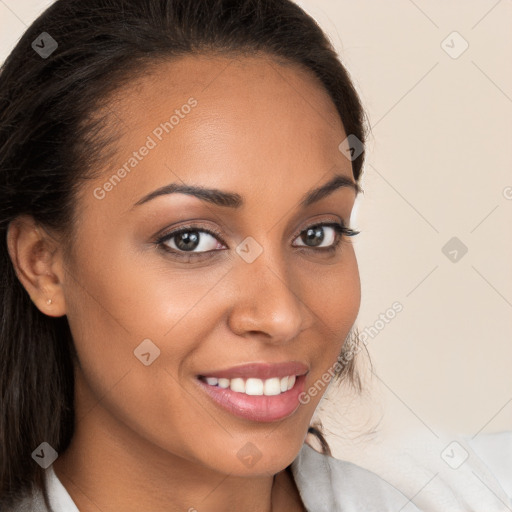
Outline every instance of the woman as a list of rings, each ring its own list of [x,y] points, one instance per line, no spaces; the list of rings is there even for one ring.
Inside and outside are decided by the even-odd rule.
[[[241,0],[58,0],[31,25],[3,65],[0,81],[1,122],[0,139],[2,259],[1,414],[1,510],[129,511],[212,510],[279,511],[418,510],[402,493],[370,471],[331,457],[322,433],[310,423],[329,380],[346,378],[358,388],[353,356],[359,349],[353,327],[360,305],[360,283],[349,223],[363,165],[365,132],[363,110],[349,76],[316,23],[291,1]],[[318,436],[324,447],[323,455],[304,442],[309,431]]]

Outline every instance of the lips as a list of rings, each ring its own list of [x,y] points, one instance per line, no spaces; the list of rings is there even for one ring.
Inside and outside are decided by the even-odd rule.
[[[302,363],[294,361],[274,364],[266,363],[251,363],[224,369],[208,371],[196,376],[196,381],[199,386],[217,406],[234,415],[251,421],[262,422],[279,421],[293,414],[300,406],[299,397],[304,389],[306,375],[309,371],[309,367]]]
[[[259,422],[270,422],[283,420],[296,412],[299,408],[301,404],[299,398],[304,390],[306,375],[300,375],[296,380],[291,388],[284,392],[271,396],[264,395],[252,396],[242,392],[233,391],[232,389],[209,385],[201,379],[196,379],[197,385],[217,406],[231,414],[250,421]]]
[[[202,378],[212,377],[229,379],[240,378],[244,379],[255,378],[266,380],[274,377],[281,378],[293,375],[298,376],[305,375],[309,370],[308,366],[300,362],[294,361],[279,363],[253,363],[245,364],[225,369],[214,370],[202,373],[197,377]]]

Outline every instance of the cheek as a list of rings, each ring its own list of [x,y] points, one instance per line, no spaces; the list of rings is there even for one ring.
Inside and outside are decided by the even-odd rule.
[[[113,245],[108,255],[97,252],[92,256],[75,261],[66,288],[67,315],[80,363],[83,382],[90,397],[91,407],[99,400],[113,415],[154,441],[165,439],[172,443],[172,438],[189,435],[194,430],[201,439],[201,426],[212,420],[207,413],[193,402],[182,385],[190,378],[190,365],[194,355],[217,325],[222,306],[219,291],[215,286],[230,268],[221,266],[191,270],[177,270],[163,258],[150,258],[146,255],[130,253],[129,249],[119,250]],[[169,425],[177,426],[170,430]]]
[[[182,293],[168,284],[173,282],[170,277],[139,267],[140,271],[134,273],[132,265],[129,272],[121,265],[95,272],[88,272],[87,267],[83,268],[82,277],[89,283],[87,291],[76,285],[69,294],[70,309],[68,317],[80,364],[77,388],[81,398],[78,417],[83,418],[91,414],[88,421],[99,421],[108,426],[104,431],[113,437],[112,444],[116,445],[126,432],[133,432],[170,452],[189,458],[195,457],[195,449],[183,440],[191,437],[200,441],[204,438],[204,425],[210,425],[211,436],[222,437],[223,431],[199,405],[191,399],[180,378],[182,364],[194,350],[196,341],[203,337],[195,335],[205,327],[204,305],[200,302],[200,294],[194,287],[189,288],[185,282],[179,284],[189,293]],[[137,349],[143,340],[148,340],[143,351]],[[149,365],[144,365],[145,353],[149,353]],[[129,429],[118,427],[125,424]],[[160,278],[152,280],[154,274]]]
[[[333,346],[333,350],[341,349],[341,344],[356,320],[359,310],[361,298],[360,278],[355,253],[352,245],[348,243],[344,245],[342,258],[333,265],[316,265],[315,268],[311,267],[310,277],[306,278],[306,271],[302,269],[303,279],[303,299],[314,314],[317,320],[319,330],[324,332],[326,342]],[[336,346],[335,340],[339,341]]]
[[[73,263],[73,272],[66,289],[67,315],[76,340],[88,350],[101,347],[106,353],[116,353],[116,360],[127,355],[133,357],[133,350],[145,339],[152,339],[157,346],[168,344],[169,339],[179,337],[183,324],[191,323],[188,318],[207,315],[208,293],[229,269],[220,267],[188,269],[183,264],[182,269],[162,256],[135,251],[122,242],[103,241],[103,245],[108,249],[108,253],[97,252],[90,257],[78,259]],[[187,350],[185,339],[175,348]]]
[[[344,344],[357,318],[360,306],[361,296],[360,279],[356,257],[352,245],[347,244],[344,248],[345,252],[341,261],[330,268],[326,266],[317,272],[315,278],[308,282],[308,293],[304,295],[308,306],[314,313],[316,320],[316,333],[317,344],[313,357],[313,366],[316,370],[310,374],[305,387],[307,395],[304,400],[311,406],[316,407],[323,395],[338,366],[337,362]]]

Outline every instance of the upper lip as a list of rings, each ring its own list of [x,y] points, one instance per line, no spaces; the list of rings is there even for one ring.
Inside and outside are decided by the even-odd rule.
[[[295,375],[297,376],[306,374],[309,370],[308,366],[303,363],[294,361],[279,363],[251,363],[240,365],[225,369],[214,370],[199,374],[203,377],[212,377],[232,379],[233,378],[258,378],[263,380],[275,377],[281,378],[287,376]]]

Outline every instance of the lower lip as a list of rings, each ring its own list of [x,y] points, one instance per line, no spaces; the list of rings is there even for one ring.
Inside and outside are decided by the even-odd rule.
[[[196,379],[200,385],[213,400],[225,410],[239,417],[253,421],[264,422],[278,421],[287,417],[294,413],[298,408],[300,404],[299,399],[299,395],[303,392],[306,375],[297,376],[293,388],[278,395],[269,396],[263,395],[248,395],[244,393],[236,392],[228,388],[221,388],[217,386],[211,386],[205,382],[197,378]]]

